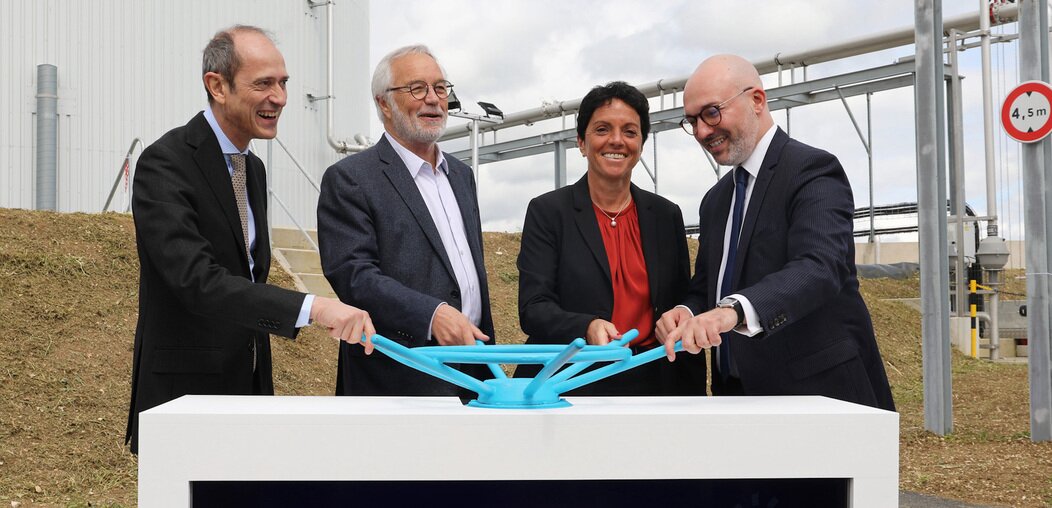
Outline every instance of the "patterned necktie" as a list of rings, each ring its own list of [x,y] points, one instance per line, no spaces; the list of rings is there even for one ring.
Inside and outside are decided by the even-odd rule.
[[[232,181],[234,194],[238,209],[245,245],[245,249],[246,255],[250,255],[249,244],[248,211],[246,181],[246,156],[243,154],[232,154],[230,157],[233,169]]]
[[[739,166],[735,170],[735,180],[734,203],[732,213],[732,221],[725,267],[720,290],[720,300],[732,293],[732,285],[735,279],[735,266],[738,244],[744,211],[744,204],[749,175],[745,169]],[[735,369],[729,351],[730,347],[729,340],[731,333],[727,332],[722,334],[723,343],[718,348],[721,378],[725,381]]]

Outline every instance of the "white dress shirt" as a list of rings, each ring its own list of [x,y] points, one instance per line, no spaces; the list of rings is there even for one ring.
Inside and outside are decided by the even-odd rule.
[[[759,141],[751,154],[740,166],[751,175],[747,183],[746,194],[743,209],[743,225],[745,215],[748,210],[749,203],[759,171],[775,134],[777,126],[772,125]],[[754,336],[764,330],[759,323],[759,318],[755,309],[746,297],[739,294],[730,294],[727,298],[733,298],[740,302],[744,311],[745,322],[734,330],[739,333],[748,336]],[[721,294],[723,275],[725,271],[728,251],[731,239],[732,217],[736,196],[731,201],[725,229],[722,258],[717,279],[717,295]]]
[[[461,310],[476,327],[480,324],[482,307],[480,283],[469,244],[463,218],[459,206],[448,179],[448,165],[441,150],[438,150],[437,169],[427,162],[403,146],[389,134],[385,132],[385,136],[404,163],[420,192],[439,234],[460,290],[462,306]]]

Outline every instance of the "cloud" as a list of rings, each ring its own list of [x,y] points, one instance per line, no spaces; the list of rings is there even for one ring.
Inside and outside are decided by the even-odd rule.
[[[593,85],[619,79],[638,84],[687,76],[707,55],[732,52],[752,60],[771,59],[777,54],[799,52],[910,26],[915,22],[913,1],[852,2],[805,0],[758,0],[748,3],[707,0],[650,1],[536,0],[532,2],[451,0],[442,3],[392,0],[371,5],[371,52],[373,64],[393,48],[418,41],[428,44],[443,63],[466,109],[476,109],[475,100],[493,102],[509,113],[540,107],[543,101],[580,99]],[[916,199],[915,125],[912,87],[876,93],[872,98],[873,132],[873,186],[877,205]],[[483,165],[479,175],[480,203],[484,230],[519,230],[529,199],[554,188],[552,155],[537,156]],[[792,135],[838,155],[850,179],[858,207],[869,204],[868,158],[841,102],[795,108],[791,114]],[[686,223],[696,223],[699,200],[717,179],[694,139],[675,129],[658,134],[658,190],[682,208]],[[961,70],[964,80],[966,190],[968,202],[981,209],[986,205],[978,50],[961,53]],[[1018,216],[1019,189],[1015,145],[1000,139],[997,146],[999,207],[1005,216]],[[886,64],[914,53],[910,45],[807,67],[809,80]],[[1002,93],[1017,81],[1011,45],[998,45],[993,53],[1000,63],[994,80]],[[498,132],[498,141],[562,130],[564,123],[557,119]],[[584,164],[573,149],[568,152],[568,183],[584,173]],[[944,16],[955,16],[976,10],[971,2],[943,2]],[[847,99],[861,128],[865,131],[865,98]],[[633,181],[646,190],[654,185],[641,165],[635,169]],[[447,151],[466,149],[466,138],[442,144]],[[653,166],[652,140],[647,142],[644,159]],[[765,77],[766,87],[774,86],[779,79],[774,75]],[[799,69],[793,78],[783,72],[782,81],[803,79]],[[776,121],[785,126],[784,113],[775,112]],[[574,125],[573,115],[564,119],[566,129]],[[492,134],[486,134],[484,143],[493,143]],[[654,99],[651,111],[660,109]]]

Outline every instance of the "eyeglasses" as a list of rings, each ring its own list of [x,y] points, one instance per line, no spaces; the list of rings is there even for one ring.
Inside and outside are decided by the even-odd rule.
[[[440,81],[431,85],[422,81],[414,81],[404,86],[388,88],[387,92],[398,91],[407,92],[413,97],[418,100],[424,100],[428,93],[429,88],[434,91],[436,96],[440,99],[445,99],[449,97],[454,85],[447,81]]]
[[[734,96],[718,104],[705,107],[696,115],[685,115],[680,124],[684,131],[691,135],[695,135],[697,122],[699,118],[706,124],[713,127],[718,125],[722,119],[721,111],[726,104],[754,88],[753,86],[749,86]]]

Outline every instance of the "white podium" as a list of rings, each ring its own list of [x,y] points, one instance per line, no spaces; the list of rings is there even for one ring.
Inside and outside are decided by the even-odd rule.
[[[465,407],[456,398],[186,396],[141,413],[138,489],[140,506],[190,507],[191,482],[236,481],[404,481],[598,480],[757,479],[846,479],[851,507],[883,507],[898,506],[898,414],[821,397],[569,397],[572,407],[540,410],[505,410]]]

